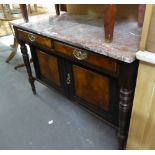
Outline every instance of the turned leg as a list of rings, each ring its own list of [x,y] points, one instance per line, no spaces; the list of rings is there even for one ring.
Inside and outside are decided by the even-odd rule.
[[[38,12],[38,9],[37,4],[34,4],[34,8],[35,12]]]
[[[136,61],[134,62],[129,64],[127,63],[120,62],[119,75],[119,79],[120,79],[119,83],[120,87],[119,102],[119,117],[118,135],[119,145],[119,149],[124,149],[126,148],[126,144],[128,135],[128,131],[130,122],[131,112],[133,100],[134,95],[134,91],[136,82],[136,79],[138,67],[138,62]]]
[[[55,4],[56,15],[60,15],[60,8],[59,4]]]
[[[139,4],[138,11],[138,24],[141,28],[143,26],[144,18],[146,6],[146,4]]]
[[[129,124],[130,118],[131,109],[132,105],[133,94],[133,90],[130,90],[123,88],[120,89],[120,93],[119,110],[119,128],[118,132],[119,144],[119,149],[125,149],[127,139],[128,131]]]
[[[36,91],[34,83],[34,76],[33,78],[30,64],[28,53],[27,50],[27,48],[24,42],[20,42],[20,45],[21,51],[25,65],[27,70],[29,82],[30,82],[33,93],[36,94]]]
[[[116,5],[112,4],[105,4],[104,7],[104,25],[105,37],[105,41],[107,42],[111,42],[113,38],[113,34],[115,21],[116,15]]]
[[[6,60],[7,63],[9,63],[13,58],[16,54],[17,53],[18,43],[16,38],[14,38],[14,44],[11,46],[12,50],[12,51],[9,56]]]
[[[28,4],[28,11],[31,15],[33,12],[30,4]]]

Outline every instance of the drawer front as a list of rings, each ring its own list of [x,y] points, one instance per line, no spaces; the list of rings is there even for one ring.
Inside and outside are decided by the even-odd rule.
[[[115,73],[117,72],[117,61],[110,58],[104,56],[100,56],[96,54],[91,53],[84,50],[78,49],[71,46],[66,45],[62,43],[56,42],[54,42],[54,46],[56,51],[64,54],[80,61],[84,61],[88,63],[104,69]]]
[[[53,48],[53,43],[51,39],[45,37],[35,34],[21,30],[18,29],[17,32],[18,30],[18,38],[21,40],[27,41],[32,43],[36,43],[42,46],[49,48]]]

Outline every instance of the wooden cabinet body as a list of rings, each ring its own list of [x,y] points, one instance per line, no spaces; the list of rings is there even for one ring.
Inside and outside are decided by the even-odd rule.
[[[113,59],[73,45],[67,43],[43,36],[30,32],[14,27],[16,34],[16,36],[21,46],[21,49],[23,54],[24,62],[28,62],[24,53],[26,50],[23,44],[29,44],[32,56],[37,80],[48,86],[54,87],[68,98],[84,106],[97,114],[103,118],[107,122],[114,126],[118,130],[120,138],[121,148],[127,136],[129,119],[130,117],[130,112],[132,105],[132,98],[134,91],[135,82],[137,70],[138,63],[136,61],[130,64]],[[29,80],[31,76],[29,72],[31,70],[27,64],[28,75],[29,73]],[[30,81],[31,85],[34,83]],[[44,41],[46,42],[44,45]]]
[[[47,85],[55,88],[67,97],[72,100],[88,108],[98,114],[106,120],[113,126],[118,127],[118,105],[116,102],[116,100],[118,104],[119,90],[116,78],[111,77],[104,73],[95,70],[90,67],[79,64],[67,58],[62,57],[54,54],[58,51],[53,51],[49,52],[49,51],[36,46],[30,45],[32,57],[33,57],[35,70],[36,75],[36,79]]]

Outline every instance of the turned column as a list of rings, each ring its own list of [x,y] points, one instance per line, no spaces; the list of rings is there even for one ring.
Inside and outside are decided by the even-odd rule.
[[[28,78],[32,89],[33,93],[36,94],[36,91],[34,83],[34,77],[32,75],[31,66],[30,65],[29,56],[27,51],[27,47],[26,47],[25,43],[20,41],[20,43],[19,41],[21,51],[23,58],[26,68],[28,74]]]
[[[119,122],[118,133],[119,145],[119,149],[125,149],[126,145],[130,120],[132,105],[133,101],[134,93],[135,86],[137,73],[138,63],[136,60],[135,62],[134,62],[130,64],[121,62],[120,64],[119,77],[120,81],[119,82],[120,88],[119,105]]]
[[[104,25],[105,37],[105,41],[108,42],[112,42],[113,36],[114,27],[115,23],[116,13],[116,5],[114,4],[105,4],[104,7]]]
[[[134,90],[132,89],[125,88],[121,87],[120,92],[119,109],[119,127],[118,131],[119,145],[119,149],[125,149],[127,137],[129,124],[130,119],[131,107],[132,107],[133,95]]]

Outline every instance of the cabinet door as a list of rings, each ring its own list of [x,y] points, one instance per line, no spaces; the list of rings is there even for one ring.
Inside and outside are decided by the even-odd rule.
[[[108,111],[109,109],[109,81],[108,77],[104,76],[89,70],[83,68],[75,65],[73,65],[73,76],[74,82],[75,96],[87,102],[104,110],[104,111]]]
[[[47,54],[42,51],[37,49],[36,52],[38,63],[39,72],[39,76],[38,78],[43,81],[47,83],[47,84],[51,84],[59,88],[63,87],[61,85],[61,79],[59,67],[58,58],[52,55]]]

